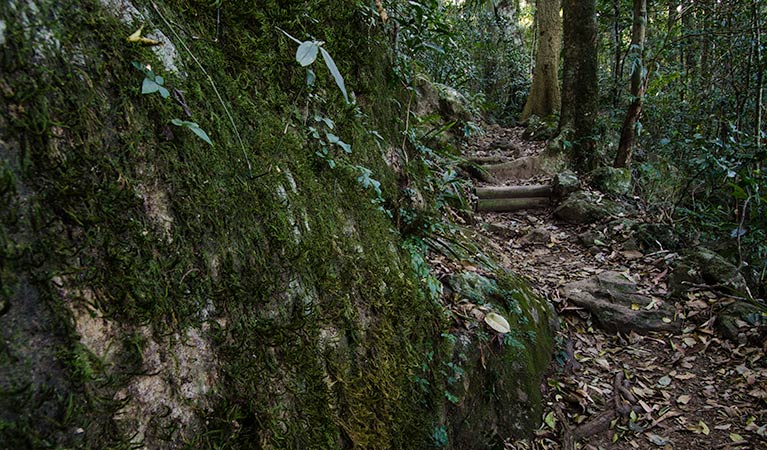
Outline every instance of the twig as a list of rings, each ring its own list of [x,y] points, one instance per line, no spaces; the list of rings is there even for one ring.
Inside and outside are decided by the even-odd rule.
[[[218,90],[212,77],[208,73],[200,62],[191,51],[175,30],[168,20],[164,16],[160,11],[157,5],[153,2],[150,2],[158,15],[170,30],[207,78],[211,85],[230,122],[232,126],[243,153],[244,158],[247,164],[250,175],[252,176],[252,166],[248,157],[246,149],[233,118],[222,97]]]
[[[406,113],[406,118],[405,127],[402,145],[402,152],[405,162],[405,166],[409,166],[409,159],[407,154],[406,145],[409,129],[410,116],[411,106],[414,95],[414,91],[411,90],[410,95],[408,99],[408,103]]]

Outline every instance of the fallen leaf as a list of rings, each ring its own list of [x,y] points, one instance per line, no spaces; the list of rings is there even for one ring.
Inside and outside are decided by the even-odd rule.
[[[688,404],[690,401],[692,396],[684,394],[686,395],[681,395],[676,399],[677,403],[684,405]]]
[[[750,390],[749,395],[756,398],[764,400],[767,400],[767,392],[763,389],[755,389],[751,391]]]
[[[669,444],[672,442],[668,439],[653,433],[647,433],[646,435],[650,442],[658,446],[664,446]]]
[[[744,440],[744,438],[740,435],[736,433],[730,433],[729,436],[732,442],[736,443],[743,442]]]
[[[556,423],[556,419],[553,412],[549,412],[545,417],[544,420],[545,424],[552,430],[556,429],[555,428]]]
[[[502,316],[493,312],[491,312],[486,315],[484,320],[487,325],[494,330],[499,333],[504,334],[510,332],[510,326],[507,320]]]
[[[142,32],[144,27],[143,25],[129,36],[126,40],[129,42],[133,42],[138,43],[144,46],[155,46],[162,45],[162,42],[142,36]]]
[[[661,387],[666,387],[670,385],[672,381],[670,377],[668,376],[662,376],[658,381],[658,385],[663,386]]]
[[[675,375],[674,378],[678,379],[679,380],[689,380],[697,377],[698,376],[693,373],[687,372],[687,373]]]

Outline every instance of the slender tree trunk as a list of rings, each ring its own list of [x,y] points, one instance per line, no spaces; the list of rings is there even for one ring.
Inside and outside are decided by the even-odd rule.
[[[637,124],[641,115],[644,92],[644,83],[646,71],[643,61],[644,46],[646,33],[647,15],[647,0],[633,0],[633,17],[631,51],[632,58],[631,92],[633,99],[623,123],[618,151],[614,163],[614,167],[627,167],[630,163],[636,139]]]
[[[762,44],[761,37],[761,16],[759,13],[759,0],[753,0],[752,7],[753,33],[753,40],[755,51],[756,68],[755,107],[755,121],[754,132],[758,150],[761,149],[761,141],[763,93],[764,89],[763,85],[764,65],[762,61],[762,55],[761,48]]]
[[[553,114],[559,110],[561,101],[558,79],[559,55],[562,39],[562,30],[560,18],[560,0],[538,0],[536,17],[538,32],[538,49],[533,77],[533,83],[521,116],[522,121],[533,115],[544,117]]]
[[[594,133],[598,109],[597,48],[597,28],[595,0],[563,0],[564,58],[562,109],[559,126],[561,136],[572,141],[571,156],[576,169],[586,172],[596,167],[596,141]]]
[[[613,86],[612,99],[614,108],[618,108],[620,93],[620,87],[622,76],[622,68],[621,59],[622,53],[621,38],[622,30],[620,24],[620,0],[613,0],[613,25],[611,31],[611,36],[613,43],[614,57],[612,74],[613,76]]]

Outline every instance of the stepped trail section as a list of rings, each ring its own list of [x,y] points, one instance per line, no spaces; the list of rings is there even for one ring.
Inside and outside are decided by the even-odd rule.
[[[507,449],[634,449],[657,448],[697,449],[722,448],[744,449],[767,448],[767,361],[763,342],[727,339],[714,327],[720,305],[734,301],[715,289],[700,285],[680,298],[672,298],[669,262],[676,256],[672,251],[643,249],[634,234],[646,215],[639,206],[617,214],[609,213],[591,224],[568,224],[555,215],[556,198],[551,189],[552,176],[541,171],[537,158],[545,144],[522,139],[523,130],[492,127],[485,135],[476,137],[465,146],[464,157],[488,170],[476,172],[475,188],[479,197],[475,231],[496,243],[510,269],[528,279],[541,295],[553,303],[560,316],[558,351],[543,388],[545,400],[542,426],[531,441],[507,442]]]

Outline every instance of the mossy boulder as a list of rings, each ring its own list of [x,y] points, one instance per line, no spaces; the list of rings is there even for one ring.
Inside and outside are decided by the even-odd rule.
[[[626,215],[626,209],[620,204],[609,199],[598,196],[591,192],[585,191],[578,191],[567,197],[554,211],[554,215],[558,218],[569,223],[584,224],[598,222],[614,216]]]
[[[708,285],[720,289],[727,289],[737,295],[745,295],[747,288],[747,283],[737,267],[718,254],[704,247],[695,247],[681,252],[681,257],[674,262],[674,267],[669,280],[669,286],[673,295],[679,296],[697,286]]]
[[[627,195],[632,190],[632,181],[631,170],[627,168],[616,168],[607,166],[603,166],[592,172],[592,183],[595,188],[606,194],[617,195]]]
[[[457,322],[448,335],[451,346],[452,362],[445,367],[448,377],[445,387],[447,402],[445,424],[453,439],[450,445],[452,449],[478,448],[502,448],[504,439],[513,436],[524,436],[538,423],[541,411],[539,384],[548,364],[552,347],[552,336],[557,325],[556,318],[549,304],[533,294],[525,282],[499,268],[491,277],[474,272],[463,272],[449,276],[447,283],[457,303],[452,309]],[[487,317],[491,314],[498,314],[508,322],[511,330],[507,333],[499,333],[498,329],[488,325]]]
[[[399,182],[381,151],[401,143],[400,107],[408,101],[386,64],[387,41],[355,1],[226,3],[219,9],[207,2],[106,0],[98,2],[35,0],[4,2],[0,8],[0,324],[0,442],[12,448],[367,448],[429,448],[444,416],[443,367],[455,360],[441,337],[450,329],[444,305],[434,299],[421,271],[423,258],[402,246],[403,240],[381,205],[398,198]],[[314,87],[307,93],[307,72],[294,61],[296,46],[278,28],[302,39],[314,35],[334,58],[357,104],[347,104],[328,70],[318,62]],[[143,34],[164,44],[148,47],[125,40],[143,26]],[[530,368],[525,352],[500,364]],[[532,387],[540,375],[536,371],[519,375]],[[414,374],[433,381],[435,388],[423,389]],[[543,366],[548,353],[541,351],[533,367]],[[212,145],[197,136],[204,129]],[[550,345],[541,333],[537,345]]]

